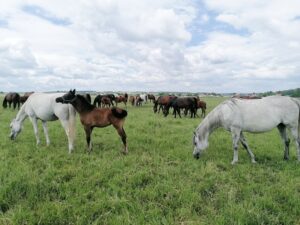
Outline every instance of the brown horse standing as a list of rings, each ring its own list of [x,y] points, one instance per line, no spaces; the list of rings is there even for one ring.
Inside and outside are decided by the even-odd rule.
[[[10,108],[11,108],[11,104],[13,104],[13,109],[17,108],[16,107],[20,108],[20,95],[18,93],[14,92],[11,92],[5,95],[7,96],[4,97],[3,104],[3,108],[7,108],[7,102],[9,107]]]
[[[135,96],[130,96],[129,99],[129,101],[133,107],[135,104]]]
[[[123,125],[125,121],[125,117],[127,116],[127,111],[116,107],[110,108],[99,108],[87,102],[87,101],[83,96],[79,95],[75,95],[75,90],[71,91],[71,90],[66,94],[61,97],[56,98],[56,102],[60,102],[65,104],[70,103],[76,110],[80,116],[80,120],[84,128],[86,135],[86,139],[89,153],[92,149],[91,135],[94,127],[105,127],[111,125],[113,125],[116,130],[121,137],[124,147],[123,153],[126,154],[128,153],[126,138],[126,134],[124,130]]]
[[[197,100],[197,109],[201,108],[202,114],[201,112],[201,117],[203,117],[204,118],[206,114],[206,102],[201,100]]]
[[[103,107],[110,107],[112,104],[112,102],[110,98],[106,96],[103,96],[101,99],[101,103]]]

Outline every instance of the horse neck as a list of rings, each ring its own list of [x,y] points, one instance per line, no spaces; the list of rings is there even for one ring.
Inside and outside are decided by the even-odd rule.
[[[22,105],[22,106],[17,114],[16,119],[17,121],[22,122],[28,117],[27,113],[25,112],[26,102]]]
[[[207,116],[196,129],[199,136],[203,136],[200,138],[203,138],[208,139],[209,135],[216,129],[222,126],[221,122],[221,118],[220,111],[216,109],[215,109],[207,115]]]
[[[92,111],[89,106],[88,109],[86,106],[85,108],[85,103],[80,99],[78,98],[77,97],[75,101],[71,103],[78,113],[81,114]]]

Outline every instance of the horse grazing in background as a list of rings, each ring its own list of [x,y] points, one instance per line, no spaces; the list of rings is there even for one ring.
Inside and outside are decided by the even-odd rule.
[[[11,130],[10,137],[13,141],[21,131],[23,122],[28,116],[32,123],[37,144],[38,145],[40,144],[40,140],[38,132],[37,122],[39,118],[42,122],[43,128],[45,134],[47,147],[50,143],[46,122],[49,121],[54,121],[59,119],[65,131],[68,138],[69,153],[71,153],[73,149],[73,145],[75,137],[76,113],[74,108],[70,105],[65,105],[58,103],[56,103],[55,99],[63,94],[61,93],[33,93],[22,106],[17,115],[15,119],[14,118],[10,125]]]
[[[135,104],[135,96],[130,96],[129,99],[129,101],[133,107]]]
[[[70,103],[76,110],[79,113],[81,122],[84,127],[88,149],[90,153],[92,149],[91,135],[94,127],[105,127],[111,125],[113,125],[116,130],[121,137],[124,147],[123,153],[126,154],[128,153],[126,138],[126,134],[124,130],[123,125],[125,121],[125,117],[127,116],[127,111],[116,107],[110,108],[98,108],[95,106],[88,103],[85,98],[80,95],[75,95],[75,88],[72,92],[71,89],[69,92],[61,97],[56,98],[56,102],[60,102],[64,104]]]
[[[11,108],[11,104],[13,104],[13,109],[17,108],[16,107],[20,108],[20,95],[18,93],[14,92],[9,92],[11,93],[6,94],[3,101],[3,108],[7,108],[7,103],[10,109]]]
[[[106,107],[111,107],[112,103],[112,102],[110,98],[106,96],[102,96],[101,100],[101,104],[103,108]]]
[[[114,102],[115,100],[115,96],[112,94],[109,94],[105,95],[97,95],[94,100],[93,105],[97,107],[101,107],[102,101],[101,101],[103,97],[105,97],[109,98],[112,106],[114,106],[113,100]]]
[[[116,104],[123,102],[125,106],[126,107],[127,107],[128,95],[126,92],[124,96],[121,96],[123,95],[116,97],[115,98],[116,106],[118,105]]]
[[[135,98],[135,105],[138,106],[142,106],[142,104],[144,101],[144,99],[140,96],[138,94]]]
[[[148,94],[147,97],[149,100],[149,101],[154,103],[156,99],[154,95],[152,94]]]
[[[194,157],[198,159],[202,153],[208,146],[208,139],[211,133],[217,128],[222,127],[231,132],[233,144],[233,152],[234,152],[232,164],[238,163],[238,145],[239,140],[250,156],[252,163],[256,163],[254,155],[249,147],[245,138],[243,132],[258,133],[269,131],[276,127],[278,128],[284,147],[284,159],[289,159],[289,145],[290,141],[287,134],[287,128],[289,128],[296,144],[298,161],[300,161],[300,139],[299,135],[300,125],[300,100],[294,98],[283,96],[271,96],[260,99],[252,100],[242,100],[237,98],[233,98],[222,103],[207,115],[195,130],[193,140],[194,149],[193,153]]]
[[[184,109],[191,112],[191,118],[195,118],[197,107],[197,99],[193,97],[183,97],[179,98],[175,98],[170,101],[165,107],[163,110],[164,116],[166,117],[169,113],[170,106],[171,107],[173,107],[174,111],[174,116],[176,119],[176,114],[177,112],[179,116],[181,119],[180,109]]]
[[[30,95],[34,93],[35,92],[25,92],[23,96],[20,96],[20,103],[23,104],[24,104]]]
[[[173,99],[177,98],[176,96],[168,95],[166,96],[162,96],[158,97],[156,101],[154,103],[153,109],[154,113],[158,112],[159,113],[161,109],[162,109]]]

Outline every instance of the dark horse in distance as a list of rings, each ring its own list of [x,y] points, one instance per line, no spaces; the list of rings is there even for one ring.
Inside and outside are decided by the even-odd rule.
[[[20,95],[18,93],[14,92],[11,92],[5,95],[7,96],[4,97],[3,104],[3,108],[7,108],[7,103],[9,107],[10,108],[11,108],[11,104],[13,104],[13,109],[17,108],[16,107],[20,108]]]
[[[94,127],[105,127],[111,125],[113,125],[116,130],[121,137],[124,147],[123,153],[126,154],[128,153],[126,138],[126,134],[124,130],[123,125],[125,121],[125,117],[127,116],[127,111],[116,107],[110,108],[99,108],[89,103],[84,97],[79,94],[75,95],[75,88],[73,91],[71,90],[66,94],[61,97],[56,98],[56,102],[60,102],[64,104],[70,103],[80,115],[80,120],[84,128],[86,135],[86,139],[89,153],[92,149],[91,137],[92,131]]]

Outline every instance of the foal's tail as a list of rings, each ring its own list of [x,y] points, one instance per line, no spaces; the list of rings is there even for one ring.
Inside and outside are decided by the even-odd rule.
[[[3,108],[7,108],[7,100],[8,99],[4,98],[3,102],[2,106],[3,104]]]
[[[113,115],[116,117],[121,119],[126,117],[128,113],[127,112],[126,110],[119,108],[113,107],[111,110]]]

